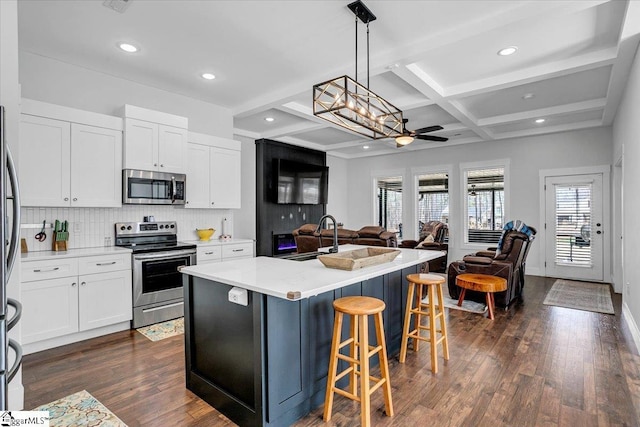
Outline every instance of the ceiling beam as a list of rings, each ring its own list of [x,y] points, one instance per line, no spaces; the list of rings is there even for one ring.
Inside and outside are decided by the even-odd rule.
[[[537,118],[543,116],[547,117],[557,115],[598,110],[602,110],[605,106],[607,102],[606,98],[592,100],[562,105],[557,106],[537,109],[479,119],[478,126],[492,126]]]

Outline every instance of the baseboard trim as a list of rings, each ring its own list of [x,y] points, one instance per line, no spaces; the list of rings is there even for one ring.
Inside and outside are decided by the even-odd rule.
[[[640,354],[640,330],[632,315],[628,306],[623,299],[622,306],[622,317],[627,325],[631,333],[636,347],[636,351]]]
[[[75,333],[59,337],[22,345],[24,354],[26,355],[45,350],[77,342],[88,339],[95,338],[100,336],[131,329],[131,321],[126,321],[115,324],[90,330]]]

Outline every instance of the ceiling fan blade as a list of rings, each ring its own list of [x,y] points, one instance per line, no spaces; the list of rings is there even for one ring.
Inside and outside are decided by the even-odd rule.
[[[431,132],[441,130],[443,129],[443,127],[438,125],[434,125],[436,126],[431,126],[415,130],[416,131],[412,131],[416,134],[428,133]]]
[[[417,135],[413,138],[424,140],[435,141],[439,142],[443,142],[448,140],[448,138],[444,137],[435,136],[429,135]]]

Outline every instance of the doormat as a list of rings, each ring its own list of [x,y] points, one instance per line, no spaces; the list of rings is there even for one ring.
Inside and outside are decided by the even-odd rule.
[[[89,393],[85,389],[79,392],[47,404],[35,408],[34,411],[49,411],[49,425],[53,427],[72,427],[81,426],[104,427],[128,427],[119,418],[110,411]]]
[[[458,300],[443,295],[443,300],[445,308],[447,308],[469,312],[473,313],[482,314],[486,312],[489,308],[484,304],[469,300],[464,300],[461,306],[457,306]],[[428,296],[423,299],[423,303],[428,304],[429,300]]]
[[[613,306],[610,293],[610,285],[606,284],[558,279],[549,291],[543,303],[546,305],[558,306],[580,310],[596,312],[608,314],[614,314]]]
[[[135,329],[139,332],[152,341],[157,341],[184,333],[184,317],[175,319]]]

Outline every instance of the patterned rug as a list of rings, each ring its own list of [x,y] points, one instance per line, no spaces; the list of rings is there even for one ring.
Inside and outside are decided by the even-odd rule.
[[[136,329],[139,332],[152,341],[157,341],[184,333],[184,318],[179,318],[160,323],[155,324]]]
[[[445,308],[447,308],[481,314],[485,313],[489,308],[484,304],[469,300],[464,300],[462,306],[457,306],[458,300],[454,299],[447,296],[443,296],[443,300]],[[423,303],[428,304],[429,298],[427,297],[423,299]]]
[[[128,427],[119,418],[110,411],[89,393],[85,389],[74,394],[44,405],[35,408],[34,411],[48,411],[50,416],[49,423],[50,427],[78,427],[82,426],[99,427]]]
[[[563,307],[586,311],[614,314],[613,304],[612,303],[609,284],[603,284],[560,279],[556,280],[546,297],[543,304]]]

